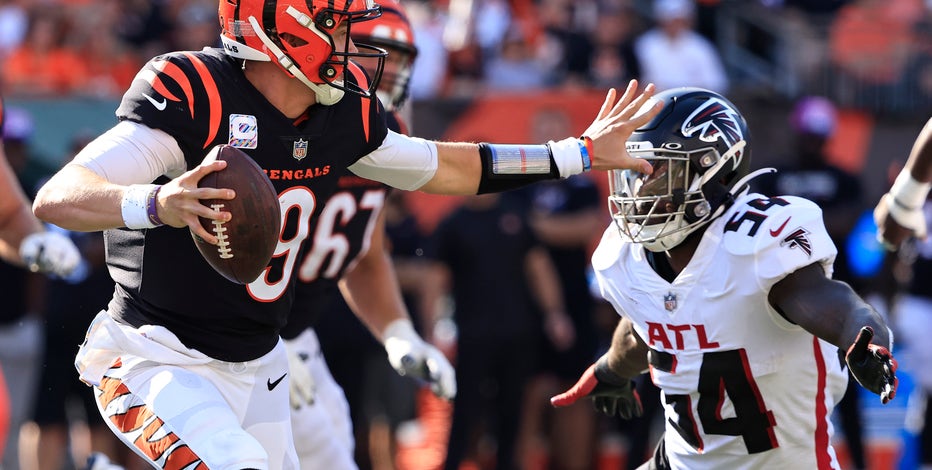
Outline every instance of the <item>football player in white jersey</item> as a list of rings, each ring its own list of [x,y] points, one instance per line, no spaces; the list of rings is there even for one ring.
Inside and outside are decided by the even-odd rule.
[[[609,351],[587,370],[573,388],[551,399],[554,406],[566,406],[588,395],[600,411],[627,417],[641,413],[639,398],[631,387],[631,378],[646,371],[661,390],[666,421],[664,437],[643,469],[839,469],[832,443],[831,411],[846,389],[846,366],[860,383],[887,403],[896,394],[896,362],[891,354],[893,337],[883,318],[844,283],[830,279],[836,251],[824,227],[820,208],[808,200],[790,196],[770,198],[750,192],[748,182],[757,172],[749,174],[749,134],[744,118],[726,98],[705,89],[675,88],[654,96],[664,104],[661,112],[628,140],[628,151],[652,161],[652,175],[621,171],[610,173],[612,225],[608,227],[591,259],[601,293],[622,316]]]

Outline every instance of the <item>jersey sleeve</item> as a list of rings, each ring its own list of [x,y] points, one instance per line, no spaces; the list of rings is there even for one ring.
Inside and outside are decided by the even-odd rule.
[[[116,113],[118,119],[137,122],[152,128],[161,130],[174,137],[186,155],[206,154],[207,148],[218,134],[222,115],[222,107],[217,81],[207,64],[192,52],[178,52],[152,58],[137,74],[130,87],[124,95]]]
[[[759,284],[766,291],[789,274],[814,263],[820,263],[827,276],[831,276],[837,249],[828,234],[823,221],[822,210],[814,203],[806,199],[790,196],[783,196],[777,199],[787,202],[787,205],[777,206],[777,210],[764,212],[768,215],[764,220],[755,238],[753,254]]]

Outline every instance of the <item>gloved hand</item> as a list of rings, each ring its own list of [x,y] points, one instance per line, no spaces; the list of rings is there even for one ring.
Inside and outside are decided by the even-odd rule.
[[[396,320],[389,324],[383,332],[384,344],[390,363],[400,375],[412,377],[419,381],[430,384],[433,394],[448,400],[454,399],[457,390],[455,370],[444,355],[438,349],[424,341],[413,328],[410,320],[405,318]]]
[[[619,376],[610,370],[608,366],[607,358],[604,356],[586,370],[574,386],[568,390],[551,398],[551,404],[556,407],[565,407],[573,404],[583,397],[592,397],[594,408],[611,417],[616,414],[625,420],[643,415],[643,408],[638,394],[634,387],[634,381]]]
[[[304,405],[313,405],[316,397],[316,386],[307,363],[307,356],[303,357],[288,341],[284,341],[289,366],[290,384],[289,396],[291,405],[294,409],[298,409]]]
[[[898,367],[896,360],[886,347],[869,343],[875,334],[870,326],[863,326],[855,341],[847,350],[845,359],[849,369],[854,377],[863,387],[876,394],[880,395],[882,403],[886,404],[895,397],[898,381],[895,374]]]
[[[60,233],[47,231],[30,234],[20,244],[20,255],[26,265],[31,271],[52,273],[62,277],[69,275],[79,264],[81,260],[81,254],[70,238]]]

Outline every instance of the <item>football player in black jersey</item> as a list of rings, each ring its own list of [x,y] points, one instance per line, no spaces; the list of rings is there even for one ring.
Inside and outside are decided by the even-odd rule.
[[[330,197],[311,221],[310,249],[298,265],[294,304],[287,323],[281,332],[288,352],[292,411],[292,429],[301,469],[354,469],[354,429],[346,396],[331,374],[323,355],[314,325],[322,315],[343,313],[332,306],[340,290],[359,318],[385,346],[393,366],[403,375],[411,375],[431,384],[435,394],[451,400],[456,392],[455,371],[441,352],[423,341],[415,331],[403,301],[387,248],[383,207],[389,188],[386,184],[346,174],[339,179],[337,192]],[[390,0],[381,2],[382,14],[379,18],[354,25],[352,35],[354,42],[377,45],[388,52],[383,73],[376,92],[387,113],[388,128],[404,135],[407,127],[399,113],[408,92],[408,79],[416,52],[412,30],[402,5]],[[360,65],[370,74],[377,73],[378,61],[360,57]]]
[[[652,83],[640,91],[635,80],[619,95],[611,89],[602,108],[583,135],[541,145],[513,145],[437,142],[403,136],[386,129],[384,108],[372,95],[379,73],[369,78],[350,58],[384,59],[385,50],[352,43],[350,24],[379,16],[381,9],[370,0],[218,0],[223,48],[173,52],[152,58],[136,76],[116,112],[120,122],[92,142],[40,189],[33,210],[41,219],[75,231],[106,231],[108,266],[116,285],[112,302],[93,321],[75,362],[83,381],[93,386],[103,415],[119,437],[156,467],[297,468],[290,424],[288,361],[279,333],[291,310],[299,261],[310,248],[310,222],[322,202],[338,191],[339,178],[352,174],[403,189],[448,194],[470,194],[501,191],[542,180],[564,177],[591,169],[630,168],[651,172],[649,162],[631,157],[624,148],[627,136],[659,111],[659,103],[640,112],[655,91]],[[220,143],[243,149],[263,168],[278,192],[282,214],[281,238],[268,268],[246,287],[223,279],[197,252],[190,233],[216,245],[219,239],[201,226],[200,217],[225,224],[232,215],[204,206],[200,200],[250,197],[225,188],[197,188],[199,179],[226,166],[222,161],[201,164],[206,153]]]

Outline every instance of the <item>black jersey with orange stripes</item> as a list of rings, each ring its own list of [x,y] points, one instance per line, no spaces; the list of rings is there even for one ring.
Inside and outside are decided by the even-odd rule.
[[[312,223],[310,248],[296,270],[298,279],[292,312],[281,332],[282,338],[293,339],[309,327],[313,326],[322,315],[329,311],[335,296],[340,295],[337,285],[338,281],[356,261],[370,249],[382,249],[371,245],[371,237],[390,188],[381,183],[352,175],[345,175],[338,180],[338,189],[320,208]],[[386,118],[389,129],[401,133],[408,132],[404,122],[395,112],[387,112]]]
[[[318,206],[339,189],[338,182],[349,174],[347,167],[380,146],[387,133],[385,113],[377,100],[349,94],[333,106],[314,105],[298,120],[286,117],[247,81],[240,62],[225,55],[220,49],[206,49],[196,52],[175,52],[151,59],[137,75],[117,110],[118,119],[134,121],[170,134],[179,143],[189,170],[199,164],[214,145],[229,144],[244,150],[266,171],[279,195],[283,223],[280,240],[267,270],[255,281],[245,286],[232,283],[215,272],[196,250],[189,230],[164,227],[146,230],[113,229],[106,232],[108,264],[117,286],[109,310],[116,318],[137,327],[148,323],[167,327],[187,346],[221,360],[237,362],[258,358],[272,349],[292,307],[296,266],[310,246],[314,215],[320,213]],[[363,81],[367,78],[360,68],[351,65],[348,80]]]

